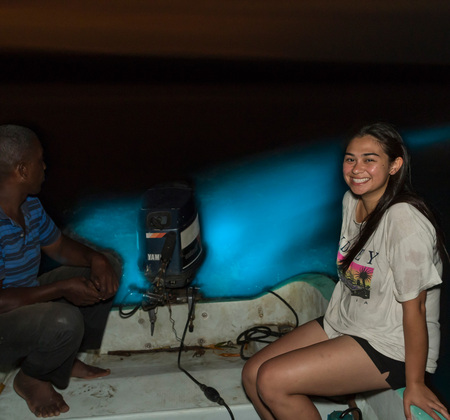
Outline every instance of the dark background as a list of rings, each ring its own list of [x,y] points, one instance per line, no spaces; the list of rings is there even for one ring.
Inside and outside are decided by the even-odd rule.
[[[0,123],[26,124],[37,132],[44,146],[48,170],[40,198],[57,223],[64,225],[80,202],[86,198],[140,193],[159,182],[187,179],[197,171],[238,158],[318,139],[345,137],[351,127],[379,120],[389,121],[406,130],[448,125],[450,121],[450,11],[448,2],[432,1],[411,3],[379,1],[367,6],[346,0],[333,5],[320,1],[296,5],[285,1],[235,2],[152,2],[151,6],[132,0],[89,3],[68,10],[59,1],[0,3]],[[412,157],[414,185],[436,211],[449,238],[450,232],[449,164],[450,140],[415,152]],[[448,288],[445,283],[442,308],[443,344],[441,367],[436,376],[442,385],[450,371],[448,329]],[[441,388],[449,401],[448,391]]]
[[[42,192],[43,200],[54,210],[56,219],[82,197],[140,192],[159,182],[189,178],[191,174],[214,165],[246,156],[325,138],[345,138],[351,130],[365,123],[381,120],[394,123],[402,131],[437,127],[450,123],[450,66],[440,65],[341,63],[304,63],[299,61],[165,58],[102,56],[76,54],[23,52],[0,54],[2,66],[0,77],[0,121],[28,125],[37,132],[44,146],[47,166],[47,179]],[[448,174],[446,161],[450,142],[444,142],[413,156],[413,173],[416,186],[444,215],[448,189]]]

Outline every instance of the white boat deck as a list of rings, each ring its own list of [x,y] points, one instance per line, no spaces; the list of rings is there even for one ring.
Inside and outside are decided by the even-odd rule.
[[[107,377],[88,381],[74,378],[67,389],[60,391],[70,407],[69,412],[59,415],[61,419],[115,419],[119,420],[156,419],[186,419],[193,420],[222,419],[226,420],[231,418],[226,408],[209,401],[197,385],[184,373],[178,369],[177,362],[178,353],[159,353],[136,354],[129,356],[114,356],[108,355],[94,356],[94,360],[86,360],[99,366],[111,368],[111,375]],[[195,356],[195,351],[182,352],[181,365],[200,382],[216,389],[232,411],[236,420],[257,420],[258,416],[247,399],[241,386],[240,375],[244,361],[237,357],[221,357],[220,351],[208,350],[202,355]],[[12,389],[12,374],[0,398],[0,418],[6,420],[30,420],[36,417],[29,412],[27,405]],[[324,419],[334,410],[347,408],[330,402],[322,401],[319,404]],[[87,359],[93,359],[90,354]]]
[[[177,348],[186,321],[187,305],[175,305],[170,316],[167,307],[160,308],[154,334],[150,335],[149,317],[145,311],[140,310],[130,318],[122,319],[116,310],[111,313],[100,353],[80,355],[87,363],[111,369],[111,374],[107,377],[91,380],[72,379],[67,389],[60,391],[70,408],[69,412],[59,415],[59,419],[164,420],[221,420],[232,419],[226,408],[208,400],[201,389],[183,372],[178,369],[178,351],[157,351],[163,348]],[[278,299],[269,293],[254,299],[237,301],[197,303],[194,332],[188,332],[184,344],[191,349],[182,353],[180,365],[202,384],[215,388],[231,410],[236,420],[257,420],[258,416],[249,402],[241,385],[241,371],[245,362],[239,356],[239,347],[218,350],[209,348],[217,343],[230,341],[234,343],[241,332],[256,325],[292,325],[292,312]],[[328,278],[302,276],[275,291],[290,303],[297,313],[301,324],[322,314],[327,304],[326,293]],[[378,394],[359,396],[356,401],[363,414],[365,420],[399,420],[403,418],[401,392],[386,391]],[[29,410],[25,402],[15,393],[12,384],[16,371],[0,373],[0,382],[6,385],[0,396],[0,420],[30,420],[36,418]],[[348,407],[325,400],[316,400],[316,405],[324,420],[335,410],[343,410]],[[414,420],[430,420],[428,416],[415,411],[413,416]],[[251,347],[245,354],[253,352]],[[175,327],[179,334],[174,334]]]

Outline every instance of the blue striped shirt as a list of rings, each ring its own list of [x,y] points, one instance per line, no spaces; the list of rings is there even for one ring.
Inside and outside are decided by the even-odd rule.
[[[25,230],[16,222],[7,216],[0,206],[0,288],[17,287],[31,287],[38,286],[37,279],[41,257],[41,246],[50,245],[60,238],[61,232],[47,214],[41,204],[39,199],[35,197],[28,197],[21,207],[25,222]]]

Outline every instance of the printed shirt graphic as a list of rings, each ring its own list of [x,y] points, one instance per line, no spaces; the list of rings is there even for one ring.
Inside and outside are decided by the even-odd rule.
[[[379,352],[396,360],[404,361],[403,311],[401,302],[416,298],[422,290],[427,290],[426,308],[429,337],[429,348],[427,364],[427,371],[434,372],[438,355],[440,335],[439,328],[439,308],[440,288],[436,286],[442,282],[442,263],[434,250],[435,232],[430,222],[418,211],[409,204],[399,203],[389,208],[383,217],[377,229],[352,262],[345,275],[338,270],[339,280],[335,288],[325,315],[324,329],[330,338],[345,334],[352,335],[364,338]],[[358,198],[348,191],[343,199],[343,217],[338,255],[338,262],[346,255],[358,236],[361,226],[354,218]]]
[[[374,270],[373,268],[364,266],[356,263],[357,262],[352,262],[349,268],[345,274],[340,270],[338,270],[339,278],[348,288],[352,296],[357,296],[366,299],[370,299],[370,291],[372,278]],[[342,254],[338,252],[338,263],[344,258]]]

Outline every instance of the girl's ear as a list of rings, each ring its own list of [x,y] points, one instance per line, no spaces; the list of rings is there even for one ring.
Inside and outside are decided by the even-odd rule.
[[[391,167],[389,173],[391,175],[393,175],[398,172],[398,170],[402,167],[403,163],[403,158],[399,157],[397,157],[391,165]]]

